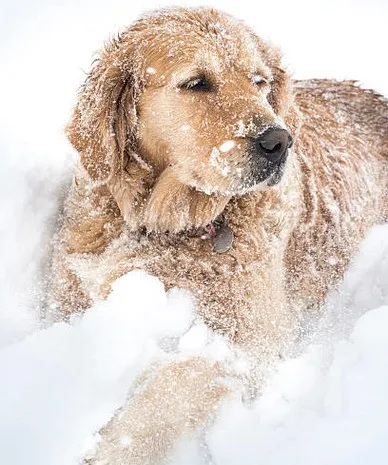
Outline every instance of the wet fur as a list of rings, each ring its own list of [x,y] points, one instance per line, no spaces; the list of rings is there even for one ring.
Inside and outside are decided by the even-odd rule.
[[[190,290],[197,299],[198,312],[209,326],[249,353],[255,364],[265,367],[287,350],[298,332],[298,321],[304,311],[321,306],[329,288],[338,282],[368,229],[374,224],[388,220],[388,101],[372,91],[360,89],[355,83],[318,80],[300,82],[292,80],[281,66],[279,52],[259,39],[244,25],[228,16],[210,9],[178,9],[143,17],[115,40],[106,45],[79,94],[79,101],[67,130],[68,137],[81,156],[65,206],[63,222],[54,251],[50,311],[57,320],[84,309],[108,295],[116,278],[134,269],[144,269],[160,278],[167,288],[178,287]],[[115,416],[105,430],[94,463],[120,464],[126,460],[141,465],[158,463],[169,451],[179,434],[188,434],[206,421],[227,394],[227,389],[216,381],[224,372],[201,357],[158,368],[151,378],[145,376],[143,393],[129,400],[121,416]],[[147,73],[147,68],[166,69],[174,65],[174,53],[167,64],[165,43],[170,40],[170,30],[174,30],[174,43],[178,54],[188,53],[184,44],[201,49],[208,43],[222,62],[231,52],[224,52],[235,39],[239,54],[234,58],[244,65],[253,52],[244,48],[245,41],[255,49],[258,67],[271,74],[272,81],[265,102],[249,82],[231,71],[215,105],[207,106],[206,99],[194,105],[200,114],[202,105],[208,114],[206,138],[201,136],[203,121],[192,115],[190,121],[196,131],[187,145],[163,114],[176,96],[160,92],[163,84]],[[296,139],[282,181],[274,187],[238,193],[241,187],[234,172],[225,177],[201,161],[220,141],[233,139],[237,120],[244,122],[243,146],[251,131],[258,131],[281,120]],[[235,237],[232,249],[221,255],[213,251],[211,241],[201,239],[201,228],[217,217],[222,212]],[[182,100],[179,113],[173,117],[177,128],[192,113],[189,100]],[[237,164],[248,171],[245,150],[229,154]],[[120,445],[119,436],[126,432],[134,439],[130,447]],[[194,387],[185,383],[186,375],[195,371],[198,376]],[[153,410],[154,400],[161,397],[167,407]],[[180,409],[185,400],[192,399],[189,410]],[[221,37],[217,50],[211,46],[217,37]],[[187,39],[188,24],[194,36]],[[197,396],[202,391],[205,401]],[[183,402],[174,402],[179,395]]]

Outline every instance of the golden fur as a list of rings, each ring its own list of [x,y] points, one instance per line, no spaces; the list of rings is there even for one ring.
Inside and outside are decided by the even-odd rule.
[[[58,319],[86,308],[110,292],[112,281],[137,267],[158,276],[167,288],[178,287],[190,290],[197,299],[198,312],[210,327],[228,336],[233,343],[243,348],[262,369],[284,352],[295,337],[302,312],[321,304],[330,286],[338,282],[369,227],[388,218],[388,102],[372,91],[359,89],[354,83],[320,80],[293,82],[280,63],[280,53],[257,37],[247,26],[231,17],[211,9],[189,9],[175,8],[144,16],[105,47],[80,92],[78,103],[66,133],[81,157],[66,204],[53,260],[53,278],[50,307]],[[226,395],[226,389],[216,383],[212,364],[200,358],[159,368],[140,395],[128,401],[123,414],[114,418],[105,433],[94,463],[158,463],[171,447],[177,436],[203,423]],[[286,127],[296,141],[289,154],[282,182],[269,188],[265,182],[256,187],[251,177],[252,161],[247,155],[249,141],[269,126]],[[220,255],[214,251],[210,240],[201,239],[202,229],[222,213],[235,238],[230,250]],[[215,86],[211,92],[189,92],[179,84],[204,72]],[[133,438],[130,448],[119,444],[118,435],[124,428]],[[185,371],[196,371],[198,375],[195,386],[185,384]],[[156,414],[150,405],[162,396],[164,400]],[[252,83],[253,75],[263,76],[267,82]],[[193,399],[188,409],[180,408],[185,399]],[[198,397],[198,392],[210,393],[202,403]],[[173,401],[177,396],[183,400],[177,406]]]

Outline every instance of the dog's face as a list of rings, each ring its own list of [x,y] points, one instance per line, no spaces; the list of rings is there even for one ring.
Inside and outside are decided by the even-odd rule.
[[[271,105],[268,99],[274,79],[273,71],[260,52],[257,40],[248,29],[240,24],[240,23],[213,24],[211,30],[203,32],[166,33],[157,46],[150,41],[143,53],[145,58],[142,70],[144,82],[144,88],[138,104],[139,126],[139,150],[143,159],[162,172],[168,165],[173,168],[180,182],[208,194],[241,195],[252,189],[273,185],[280,181],[292,139],[282,118]]]
[[[207,224],[222,211],[230,197],[277,184],[282,176],[292,138],[289,132],[293,105],[288,76],[281,68],[279,52],[262,41],[244,24],[225,14],[207,8],[193,9],[174,8],[143,17],[105,47],[81,90],[78,104],[68,130],[69,139],[80,153],[82,164],[93,181],[108,185],[130,227],[135,228],[144,225],[149,229],[174,230]],[[183,212],[178,219],[177,210]]]

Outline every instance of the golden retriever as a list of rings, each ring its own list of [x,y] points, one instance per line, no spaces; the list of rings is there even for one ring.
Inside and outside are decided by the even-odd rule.
[[[191,9],[171,8],[143,16],[104,48],[79,93],[79,100],[66,133],[80,155],[55,248],[49,310],[58,318],[64,318],[107,296],[115,279],[131,270],[141,268],[160,278],[166,286],[189,289],[196,298],[198,313],[213,330],[222,333],[251,357],[255,378],[281,354],[285,353],[298,332],[301,313],[321,304],[329,288],[340,279],[364,235],[373,224],[388,220],[388,101],[372,91],[360,89],[354,83],[323,80],[293,81],[282,66],[280,52],[259,38],[247,26],[224,13],[207,8]],[[160,366],[142,378],[142,388],[105,429],[93,464],[155,464],[163,461],[179,436],[190,433],[209,419],[229,391],[221,381],[225,369],[200,357]],[[131,441],[119,441],[122,433],[129,435]]]

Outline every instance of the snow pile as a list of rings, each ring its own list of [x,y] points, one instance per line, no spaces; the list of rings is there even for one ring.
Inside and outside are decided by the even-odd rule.
[[[29,157],[28,151],[23,158],[3,145],[0,136],[0,156],[1,160],[0,181],[0,347],[19,339],[39,327],[37,304],[44,289],[40,281],[47,263],[47,257],[50,252],[50,243],[56,224],[56,217],[69,183],[69,163],[59,161],[56,165],[49,162],[42,162],[36,157]]]
[[[83,317],[75,316],[70,323],[58,323],[49,328],[36,332],[20,342],[7,346],[0,351],[0,463],[20,465],[29,464],[49,465],[56,464],[75,464],[93,442],[93,433],[99,430],[110,418],[112,414],[124,401],[129,388],[138,374],[149,365],[150,361],[164,357],[186,357],[190,354],[202,353],[215,360],[223,360],[228,354],[226,343],[223,339],[212,334],[203,323],[195,321],[192,298],[183,291],[172,290],[166,294],[160,281],[139,270],[122,277],[116,282],[108,299],[88,311]]]
[[[277,375],[271,380],[263,397],[249,410],[243,407],[238,399],[224,407],[224,412],[208,436],[215,463],[225,465],[241,463],[248,465],[276,465],[286,463],[296,465],[327,465],[386,464],[388,457],[388,426],[387,422],[388,408],[387,396],[388,388],[388,365],[385,360],[388,347],[387,331],[388,327],[388,305],[368,313],[359,320],[349,340],[343,340],[333,347],[311,346],[302,357],[286,362],[281,366]]]

